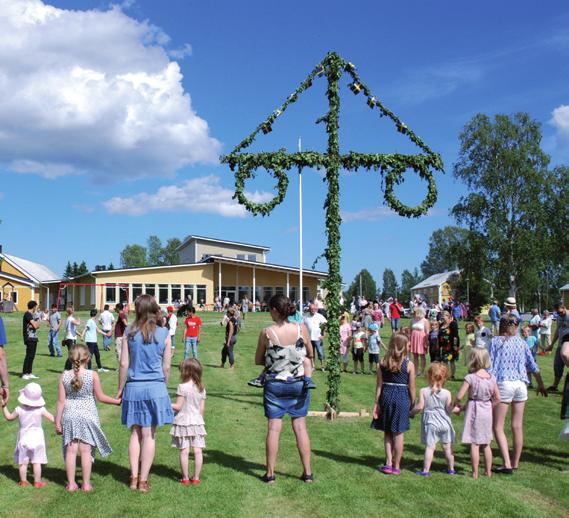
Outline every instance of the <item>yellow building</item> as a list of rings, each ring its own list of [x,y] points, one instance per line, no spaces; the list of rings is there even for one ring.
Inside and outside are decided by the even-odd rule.
[[[106,304],[113,305],[119,302],[134,301],[138,295],[145,293],[153,295],[161,306],[182,303],[191,299],[196,306],[202,303],[212,310],[216,296],[221,300],[227,297],[232,301],[240,301],[246,296],[251,303],[266,303],[273,294],[282,293],[294,300],[300,299],[299,268],[265,262],[270,249],[267,247],[221,240],[198,236],[188,236],[178,250],[182,264],[167,266],[156,266],[111,270],[99,269],[73,279],[62,292],[62,303],[72,303],[79,309],[95,308],[100,309]],[[313,300],[319,292],[321,282],[328,275],[324,272],[305,270],[303,274],[303,301]]]
[[[449,281],[453,275],[460,275],[460,270],[454,270],[433,275],[421,282],[411,288],[411,298],[418,297],[430,303],[437,303],[442,305],[447,302],[452,295],[452,290]]]
[[[47,267],[39,263],[11,255],[2,252],[0,247],[0,301],[5,311],[26,311],[28,301],[35,300],[43,309],[56,300],[59,283],[59,276]]]
[[[567,307],[569,307],[569,284],[565,284],[560,290],[561,294],[561,300],[563,304]]]

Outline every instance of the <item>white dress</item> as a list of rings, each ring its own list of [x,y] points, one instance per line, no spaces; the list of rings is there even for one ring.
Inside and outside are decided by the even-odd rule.
[[[207,435],[205,428],[205,423],[200,411],[201,402],[206,399],[206,394],[205,387],[201,392],[192,381],[178,385],[177,392],[177,396],[184,396],[184,402],[180,410],[176,415],[170,433],[172,437],[172,446],[181,449],[190,447],[205,448],[205,435]]]

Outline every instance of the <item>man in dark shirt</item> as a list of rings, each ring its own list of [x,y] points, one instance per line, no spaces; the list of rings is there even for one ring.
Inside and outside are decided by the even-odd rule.
[[[552,349],[556,341],[558,341],[558,346],[555,353],[554,360],[554,382],[547,390],[555,393],[558,389],[558,386],[562,378],[564,369],[564,364],[561,354],[564,341],[569,341],[569,314],[565,305],[564,304],[560,304],[557,311],[558,315],[557,322],[557,328],[551,345]]]
[[[40,319],[39,314],[36,314],[35,310],[38,303],[32,300],[28,302],[27,307],[28,309],[23,317],[23,338],[26,349],[26,353],[23,365],[22,378],[26,380],[39,378],[32,373],[33,366],[33,362],[35,358],[38,340],[37,332],[40,325]]]

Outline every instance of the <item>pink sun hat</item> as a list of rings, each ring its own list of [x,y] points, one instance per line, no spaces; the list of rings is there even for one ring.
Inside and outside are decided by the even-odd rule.
[[[36,383],[29,383],[22,389],[19,392],[18,402],[24,405],[32,407],[40,407],[45,406],[45,401],[42,395],[42,389],[40,385]]]

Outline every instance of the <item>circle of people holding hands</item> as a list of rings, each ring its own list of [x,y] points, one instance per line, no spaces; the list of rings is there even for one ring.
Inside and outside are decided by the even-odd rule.
[[[563,304],[557,310],[557,331],[551,336],[551,317],[534,311],[528,325],[521,328],[515,298],[507,298],[504,312],[494,303],[489,309],[490,330],[479,315],[466,325],[466,344],[460,344],[457,319],[447,310],[426,313],[421,304],[415,306],[409,327],[399,328],[404,309],[396,299],[390,302],[388,314],[393,334],[386,346],[378,335],[387,318],[379,302],[364,305],[353,316],[346,312],[341,317],[340,360],[345,372],[352,354],[355,374],[364,373],[364,353],[368,354],[369,372],[377,376],[371,427],[384,432],[385,462],[379,469],[386,475],[400,475],[405,433],[410,427],[410,419],[421,413],[421,441],[425,445],[424,466],[416,474],[428,478],[436,446],[440,443],[447,462],[447,475],[456,475],[453,452],[456,433],[450,415],[465,413],[461,441],[470,445],[473,478],[479,475],[480,449],[485,460],[484,475],[491,476],[492,472],[511,475],[519,468],[523,446],[523,416],[533,378],[541,395],[557,391],[565,365],[569,365],[569,317]],[[98,318],[94,309],[83,330],[71,306],[63,323],[55,306],[48,316],[37,313],[37,303],[30,302],[23,320],[23,335],[26,351],[22,379],[37,379],[32,370],[38,340],[37,331],[43,318],[49,325],[49,350],[52,355],[62,356],[57,337],[63,324],[68,355],[64,371],[59,380],[55,416],[47,410],[40,385],[33,381],[20,390],[15,411],[9,411],[9,382],[4,347],[7,337],[0,317],[0,371],[3,414],[8,421],[20,421],[14,462],[19,466],[20,486],[28,486],[27,473],[31,463],[35,488],[44,487],[40,470],[47,460],[42,421],[48,419],[62,437],[68,491],[92,491],[91,470],[96,451],[105,458],[112,450],[100,424],[96,402],[121,406],[121,422],[131,431],[128,449],[131,474],[128,487],[142,493],[150,491],[149,476],[155,453],[157,426],[170,425],[171,445],[179,451],[182,485],[199,485],[206,434],[204,416],[206,394],[198,351],[202,323],[191,306],[185,319],[184,358],[180,365],[180,381],[173,404],[167,390],[178,320],[171,306],[165,316],[153,296],[141,295],[135,301],[135,320],[130,324],[123,304],[116,304],[116,319],[107,306]],[[281,294],[271,297],[268,307],[273,324],[260,331],[254,362],[264,369],[249,385],[263,387],[263,406],[267,421],[267,466],[262,481],[273,484],[283,417],[290,415],[303,469],[300,479],[307,484],[313,481],[310,441],[306,424],[316,354],[321,369],[325,369],[324,331],[327,320],[322,305],[311,304],[305,317],[289,299]],[[110,349],[113,330],[115,335],[115,351],[119,364],[119,386],[114,397],[103,392],[98,372],[92,370],[91,359],[94,355],[100,373],[104,371],[97,346],[97,334],[102,334],[104,351]],[[220,366],[235,366],[234,347],[244,314],[230,307],[221,323],[225,327]],[[537,354],[550,354],[556,343],[553,384],[546,390],[535,359]],[[448,379],[453,379],[462,354],[468,373],[454,397],[445,386]],[[569,420],[569,376],[566,377],[560,418]],[[492,469],[492,438],[497,442],[503,464]],[[512,456],[504,429],[506,417],[511,410]],[[416,377],[425,375],[429,385],[416,393]],[[76,457],[80,456],[82,484],[76,483]],[[194,469],[190,478],[189,451],[194,455]],[[569,421],[559,437],[569,439]],[[426,369],[426,354],[432,362]]]

